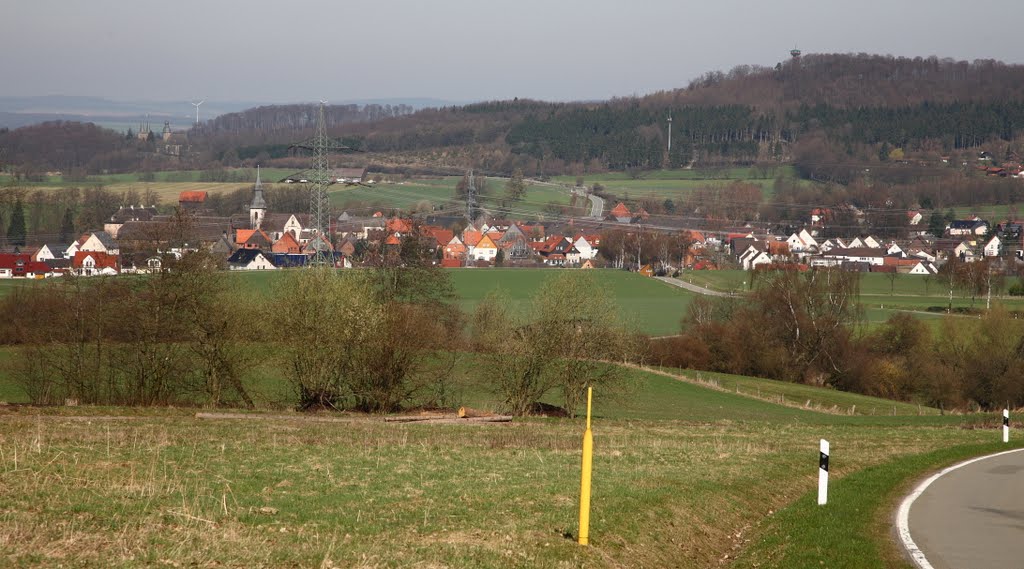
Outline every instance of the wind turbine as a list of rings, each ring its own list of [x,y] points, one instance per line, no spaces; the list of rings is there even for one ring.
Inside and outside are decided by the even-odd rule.
[[[199,123],[199,109],[200,105],[204,103],[205,99],[198,102],[192,102],[191,104],[196,107],[196,125],[200,124]]]

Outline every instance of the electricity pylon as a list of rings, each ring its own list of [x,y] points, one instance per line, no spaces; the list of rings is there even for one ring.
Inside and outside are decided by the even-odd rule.
[[[306,266],[332,266],[334,261],[330,233],[330,211],[328,191],[329,186],[336,182],[328,163],[328,153],[333,152],[355,152],[355,150],[328,137],[326,129],[325,110],[326,101],[320,101],[318,116],[313,138],[292,145],[293,148],[301,148],[312,151],[312,160],[311,167],[303,178],[309,184],[310,194],[310,215],[309,226],[315,233],[311,241],[314,253],[309,258]]]

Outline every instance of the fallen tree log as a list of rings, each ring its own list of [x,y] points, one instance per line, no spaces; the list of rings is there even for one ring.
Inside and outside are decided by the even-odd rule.
[[[472,424],[495,423],[504,423],[511,422],[514,417],[505,415],[492,415],[477,417],[460,417],[453,415],[446,416],[407,416],[387,417],[383,418],[386,423],[420,423],[443,424]]]
[[[492,417],[496,415],[492,412],[482,411],[478,410],[463,406],[458,409],[458,418],[475,418]]]

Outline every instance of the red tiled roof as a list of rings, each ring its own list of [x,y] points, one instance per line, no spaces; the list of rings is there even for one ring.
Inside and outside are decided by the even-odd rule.
[[[621,201],[611,210],[610,214],[614,217],[631,217],[631,213],[627,207]]]
[[[387,221],[386,228],[389,232],[396,233],[407,233],[411,231],[411,226],[409,222],[400,218],[392,218]]]
[[[484,248],[490,249],[491,248],[497,249],[497,247],[493,240],[491,239],[490,234],[481,237],[481,239],[476,243],[475,247],[483,249]]]
[[[85,258],[91,256],[95,262],[95,269],[112,268],[119,271],[119,257],[116,255],[111,255],[106,253],[93,251],[86,252],[84,251],[77,251],[71,263],[73,268],[82,268]]]
[[[272,244],[272,253],[283,253],[298,254],[301,250],[301,246],[290,232],[285,232],[281,238],[276,242]]]
[[[179,194],[179,202],[198,203],[205,203],[207,196],[207,191],[184,191]]]
[[[462,241],[468,246],[475,246],[479,242],[483,235],[480,231],[472,230],[464,230]]]
[[[32,255],[24,253],[19,254],[0,254],[0,269],[9,269],[14,277],[24,276],[29,273],[39,274],[48,272],[49,268],[46,263],[32,260]]]
[[[431,234],[439,246],[444,246],[451,242],[454,236],[454,232],[450,230],[442,229],[440,228],[432,230]]]

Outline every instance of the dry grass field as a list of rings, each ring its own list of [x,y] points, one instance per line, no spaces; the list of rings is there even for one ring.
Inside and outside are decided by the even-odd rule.
[[[833,441],[833,477],[839,493],[846,477],[897,458],[992,439],[993,429],[964,429],[961,417],[850,417],[802,411],[637,371],[638,391],[627,401],[595,400],[595,456],[591,548],[575,544],[581,420],[535,418],[478,426],[385,423],[380,416],[283,414],[205,421],[186,409],[133,410],[81,407],[46,409],[0,406],[0,565],[27,567],[712,567],[726,566],[736,555],[756,555],[760,536],[772,534],[777,513],[815,489],[818,438]],[[794,567],[777,548],[758,566]],[[828,566],[877,566],[844,564],[822,556]],[[853,492],[852,502],[872,497]]]

